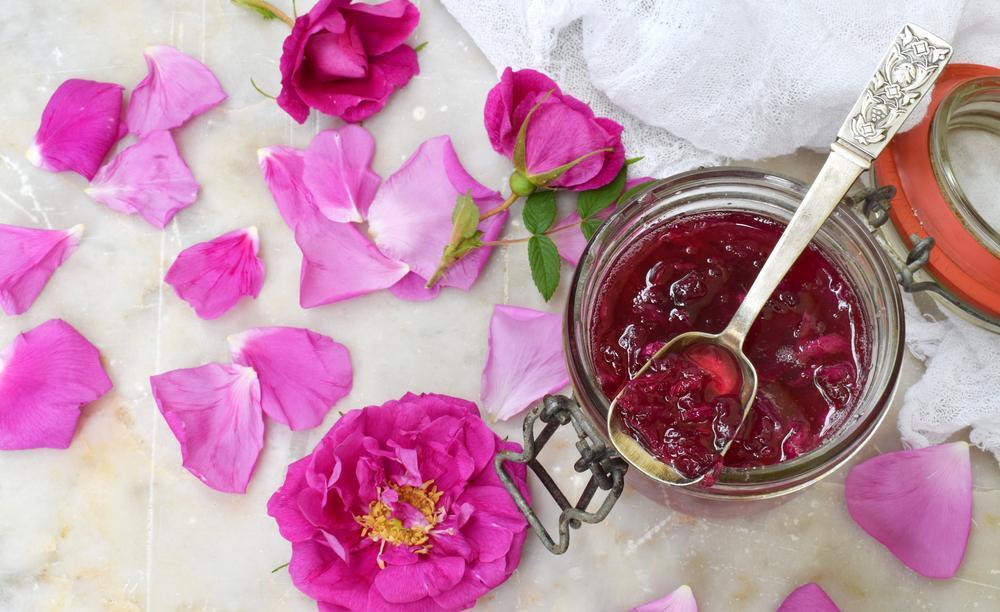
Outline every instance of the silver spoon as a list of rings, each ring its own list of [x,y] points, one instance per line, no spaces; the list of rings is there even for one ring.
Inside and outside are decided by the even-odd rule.
[[[913,24],[907,24],[897,35],[868,85],[852,109],[831,147],[830,154],[727,327],[719,333],[688,332],[677,336],[657,351],[632,378],[643,375],[654,363],[668,353],[678,353],[696,344],[711,344],[721,347],[733,356],[743,377],[739,397],[743,409],[740,423],[719,453],[720,457],[726,453],[750,410],[757,391],[757,375],[754,367],[742,350],[745,338],[760,312],[780,282],[861,173],[868,169],[931,87],[951,57],[952,49],[947,42]],[[688,486],[702,481],[706,473],[689,477],[652,455],[629,432],[620,412],[619,402],[624,392],[624,387],[613,400],[608,412],[607,423],[611,440],[620,454],[648,476],[669,485]]]

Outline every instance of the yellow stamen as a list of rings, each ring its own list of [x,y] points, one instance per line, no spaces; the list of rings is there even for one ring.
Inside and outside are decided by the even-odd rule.
[[[413,552],[417,554],[427,554],[432,546],[429,542],[431,530],[444,518],[445,511],[436,507],[443,493],[434,486],[433,481],[426,481],[418,487],[389,483],[389,487],[397,493],[399,502],[408,504],[420,512],[426,520],[426,524],[407,527],[400,519],[393,516],[392,508],[380,499],[376,499],[370,503],[368,514],[353,517],[362,527],[362,537],[366,536],[380,545],[377,561],[380,568],[384,569],[385,565],[381,557],[386,544],[401,545],[416,547]],[[384,490],[379,490],[379,498]]]

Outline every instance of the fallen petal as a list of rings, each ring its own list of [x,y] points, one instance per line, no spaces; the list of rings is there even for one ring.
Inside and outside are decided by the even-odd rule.
[[[666,596],[631,609],[631,612],[697,612],[698,608],[693,592],[688,585],[683,585]]]
[[[122,151],[109,163],[101,168],[85,192],[92,198],[123,214],[137,214],[154,226],[161,229],[165,227],[177,212],[193,203],[197,198],[199,186],[179,153],[169,132],[158,131],[142,137],[136,143]]]
[[[404,264],[387,258],[354,225],[332,222],[319,212],[312,193],[302,180],[306,157],[302,151],[286,147],[273,147],[259,151],[259,161],[268,186],[286,223],[295,233],[296,241],[303,255],[300,283],[300,304],[304,309],[327,304],[394,286],[410,269]]]
[[[17,336],[11,345],[0,353],[0,450],[15,450],[37,448],[67,448],[74,435],[82,406],[98,399],[111,389],[112,384],[102,366],[98,349],[65,321],[53,319]]]
[[[369,132],[362,127],[348,124],[338,130],[326,130],[317,135],[306,150],[303,177],[304,184],[311,192],[320,211],[329,219],[336,222],[362,222],[366,214],[382,179],[370,169],[376,143]]]
[[[378,191],[369,211],[369,230],[380,250],[389,258],[403,262],[425,281],[433,276],[452,231],[451,217],[458,195],[469,192],[482,213],[502,204],[500,194],[481,185],[464,170],[448,135],[426,140],[395,174],[389,177]],[[474,250],[454,265],[442,279],[439,284],[468,290],[478,277],[493,248],[485,247]],[[485,241],[496,240],[508,215],[506,211],[488,219],[480,225]]]
[[[848,509],[853,519],[866,531],[915,572],[930,578],[949,578],[955,575],[964,557],[970,530],[972,506],[972,477],[968,443],[963,442],[946,444],[884,454],[854,466],[847,477],[845,495]]]
[[[193,307],[197,315],[203,319],[215,319],[229,310],[244,296],[257,297],[264,282],[264,264],[258,256],[259,244],[257,229],[253,227],[227,233],[210,241],[191,246],[181,252],[168,271],[164,280],[173,287],[179,296]]]
[[[390,292],[399,299],[418,302],[428,301],[435,298],[441,292],[441,287],[440,283],[436,284],[429,290],[426,286],[426,280],[413,272],[409,272],[395,284],[389,288]]]
[[[496,305],[490,322],[487,361],[482,377],[481,402],[484,412],[495,419],[505,420],[520,413],[541,397],[564,388],[569,382],[562,351],[562,317],[558,315],[515,306]]]
[[[307,429],[318,425],[336,402],[351,391],[353,372],[348,349],[330,338],[306,329],[286,327],[264,327],[248,330],[229,339],[233,362],[255,368],[260,381],[263,410],[272,418],[287,425],[293,430]]]
[[[43,169],[55,172],[71,170],[91,180],[112,146],[118,140],[123,91],[120,85],[80,79],[71,79],[62,83],[51,96],[43,112],[40,125],[27,155],[30,162]]]
[[[34,302],[54,272],[74,251],[78,245],[84,228],[81,224],[69,230],[47,230],[0,224],[0,306],[7,315],[17,315],[27,311]]]
[[[839,608],[818,584],[808,583],[797,588],[788,595],[778,608],[776,612],[840,612]]]
[[[244,493],[262,449],[264,428],[261,410],[261,387],[253,369],[239,365],[210,363],[196,368],[176,370],[150,377],[150,383],[157,406],[180,444],[184,467],[210,487],[223,492]]]
[[[216,106],[228,98],[219,82],[209,68],[200,62],[170,46],[156,46],[145,49],[144,54],[149,73],[136,87],[132,93],[126,114],[126,122],[130,133],[143,136],[158,130],[168,130],[184,124],[187,120]]]

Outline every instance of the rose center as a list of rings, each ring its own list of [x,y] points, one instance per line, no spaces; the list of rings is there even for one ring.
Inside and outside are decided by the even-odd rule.
[[[429,542],[431,530],[444,518],[444,509],[436,506],[443,494],[430,480],[417,487],[391,483],[385,488],[379,489],[379,496],[370,503],[368,513],[354,518],[362,526],[362,535],[381,545],[377,564],[382,568],[386,567],[380,555],[386,544],[411,546],[416,554],[425,554],[432,548]]]

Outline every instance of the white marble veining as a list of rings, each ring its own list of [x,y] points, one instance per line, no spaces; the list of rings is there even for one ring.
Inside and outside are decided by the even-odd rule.
[[[547,306],[532,287],[523,246],[497,251],[472,292],[445,291],[436,301],[415,305],[382,293],[307,311],[297,307],[299,254],[259,175],[255,150],[273,144],[304,145],[332,120],[314,117],[301,127],[250,87],[250,76],[267,91],[278,91],[277,62],[286,25],[263,21],[223,0],[8,2],[0,22],[0,222],[41,227],[88,226],[80,248],[55,275],[34,307],[24,316],[0,318],[0,345],[51,317],[65,318],[99,347],[116,388],[86,410],[71,448],[0,453],[0,610],[157,610],[313,610],[315,605],[292,586],[286,572],[270,573],[289,557],[289,547],[265,512],[265,501],[282,480],[286,464],[304,455],[339,416],[334,410],[319,429],[295,433],[269,422],[262,458],[246,496],[226,495],[208,489],[181,467],[179,449],[149,396],[149,375],[227,358],[226,335],[251,327],[277,324],[310,327],[349,346],[356,366],[355,390],[336,407],[344,410],[393,399],[407,391],[437,391],[476,400],[484,357],[486,327],[494,303],[560,310],[567,283]],[[975,526],[965,563],[954,581],[928,581],[907,570],[851,521],[843,506],[842,472],[770,511],[732,520],[693,518],[661,508],[629,489],[607,523],[575,532],[569,554],[555,558],[529,539],[521,566],[510,581],[480,601],[486,610],[622,610],[689,583],[704,610],[772,610],[793,587],[817,580],[845,610],[1000,610],[1000,477],[995,464],[975,451]],[[74,174],[48,174],[29,165],[24,157],[47,97],[64,78],[78,77],[114,81],[131,88],[144,76],[143,47],[169,43],[212,66],[231,98],[226,103],[177,131],[178,146],[202,186],[201,197],[163,232],[94,203],[83,192],[84,180]],[[377,137],[376,170],[385,177],[426,138],[448,132],[468,170],[485,184],[501,187],[510,166],[490,149],[481,122],[482,104],[496,74],[451,17],[433,0],[422,1],[423,18],[413,40],[430,42],[420,58],[422,73],[366,125]],[[211,322],[202,321],[161,282],[166,265],[185,247],[247,224],[258,226],[268,276],[260,297]],[[570,469],[571,441],[561,437],[543,459],[574,487],[583,483]],[[809,178],[818,166],[815,154],[766,162],[768,167]],[[864,456],[900,447],[891,417]],[[918,375],[914,360],[907,359],[903,385]],[[518,435],[519,423],[497,425],[501,434]]]

